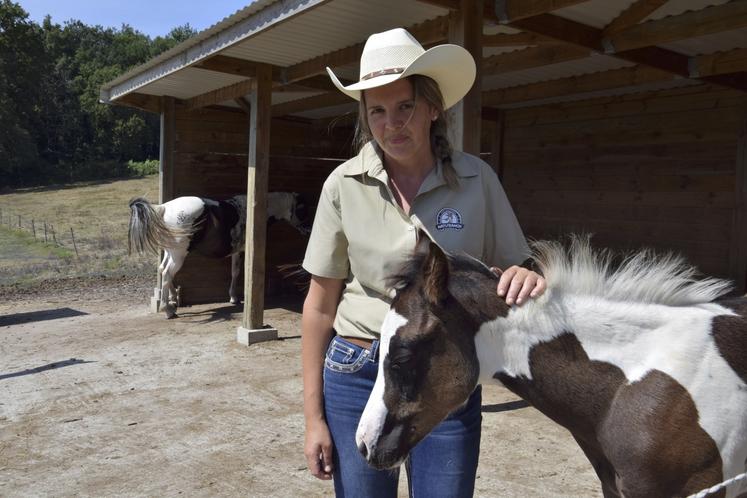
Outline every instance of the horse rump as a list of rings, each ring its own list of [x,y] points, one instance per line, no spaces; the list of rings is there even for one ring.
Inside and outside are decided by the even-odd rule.
[[[187,228],[170,226],[165,223],[162,216],[146,198],[138,197],[130,200],[129,205],[131,213],[128,231],[128,250],[131,255],[133,248],[139,253],[149,250],[158,253],[160,249],[178,246],[179,239],[192,236],[195,230],[194,226]]]

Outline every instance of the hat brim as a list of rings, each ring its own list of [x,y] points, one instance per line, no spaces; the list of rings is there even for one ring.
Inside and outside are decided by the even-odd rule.
[[[476,74],[476,66],[470,53],[460,45],[446,44],[434,47],[426,51],[414,60],[402,73],[381,75],[346,86],[344,86],[330,68],[326,68],[329,75],[334,85],[342,92],[356,100],[361,100],[361,91],[385,85],[406,77],[418,74],[430,77],[439,85],[444,101],[444,108],[448,109],[461,100],[473,85]]]

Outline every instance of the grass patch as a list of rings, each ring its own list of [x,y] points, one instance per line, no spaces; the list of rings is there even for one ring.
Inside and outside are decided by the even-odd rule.
[[[158,175],[150,175],[142,178],[88,182],[57,186],[22,189],[0,194],[0,207],[4,228],[0,228],[0,283],[9,284],[23,281],[53,277],[142,272],[144,268],[154,269],[157,264],[153,255],[127,256],[127,231],[130,213],[128,203],[131,198],[141,196],[154,201],[158,200]],[[50,241],[53,226],[56,239],[63,247],[43,243],[43,226],[46,221]],[[8,229],[8,215],[13,226],[17,226],[17,216],[21,215],[24,230]],[[33,218],[37,233],[36,242],[31,234],[30,224]],[[79,257],[76,257],[70,228],[74,234]]]

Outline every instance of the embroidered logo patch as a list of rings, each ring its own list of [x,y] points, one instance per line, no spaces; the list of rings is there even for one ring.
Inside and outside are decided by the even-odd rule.
[[[460,230],[464,227],[460,213],[455,209],[446,207],[440,210],[437,215],[437,221],[436,228],[440,231],[448,228],[453,229]]]

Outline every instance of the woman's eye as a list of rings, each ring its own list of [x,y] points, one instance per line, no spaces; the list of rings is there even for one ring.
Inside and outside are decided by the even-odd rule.
[[[415,105],[411,102],[407,102],[400,105],[401,110],[409,110],[413,108],[414,106]]]

